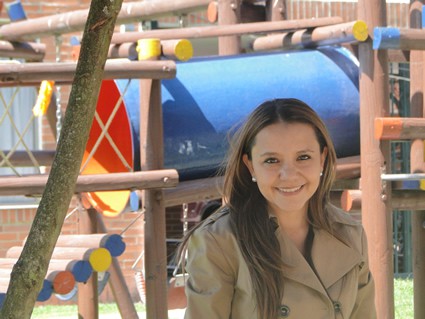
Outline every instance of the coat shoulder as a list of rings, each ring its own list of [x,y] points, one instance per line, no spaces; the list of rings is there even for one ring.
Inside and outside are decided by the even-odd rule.
[[[361,222],[355,219],[348,213],[337,207],[332,205],[328,205],[327,208],[328,216],[331,220],[332,225],[334,230],[344,239],[345,243],[355,249],[360,253],[363,254],[364,246],[364,230]]]
[[[225,207],[220,209],[211,215],[202,222],[202,225],[198,228],[197,232],[203,232],[207,231],[213,234],[220,234],[224,233],[231,232],[230,212],[228,208]]]
[[[328,215],[331,220],[332,223],[336,223],[343,224],[349,226],[357,227],[361,226],[361,222],[357,220],[354,219],[351,215],[340,208],[337,207],[333,205],[330,204],[326,207]]]

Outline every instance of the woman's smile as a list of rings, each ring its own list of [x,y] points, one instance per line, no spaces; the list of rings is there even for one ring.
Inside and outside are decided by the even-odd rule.
[[[294,194],[299,192],[297,191],[300,191],[303,186],[302,184],[301,186],[289,188],[278,187],[277,189],[281,192],[285,193],[286,194]]]

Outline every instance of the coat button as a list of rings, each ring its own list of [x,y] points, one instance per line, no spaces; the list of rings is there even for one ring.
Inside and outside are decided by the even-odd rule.
[[[342,306],[340,302],[337,301],[333,302],[333,304],[335,313],[337,313],[341,312],[341,308]]]
[[[280,308],[280,318],[286,318],[288,317],[290,312],[290,308],[288,306],[284,305],[283,304]]]

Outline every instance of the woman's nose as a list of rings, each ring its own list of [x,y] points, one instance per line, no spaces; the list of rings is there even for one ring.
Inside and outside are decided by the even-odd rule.
[[[297,170],[296,170],[295,166],[289,163],[286,163],[282,165],[280,169],[280,178],[282,179],[286,179],[291,177],[295,175]]]

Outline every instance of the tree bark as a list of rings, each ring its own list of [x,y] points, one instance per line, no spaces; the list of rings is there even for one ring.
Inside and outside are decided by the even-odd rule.
[[[47,271],[51,255],[59,235],[72,198],[82,159],[94,115],[103,72],[111,39],[117,16],[121,8],[122,0],[97,0],[92,1],[82,41],[80,55],[65,117],[55,156],[47,183],[27,240],[22,253],[14,267],[11,276],[11,281],[0,315],[0,319],[30,319],[36,299]]]

